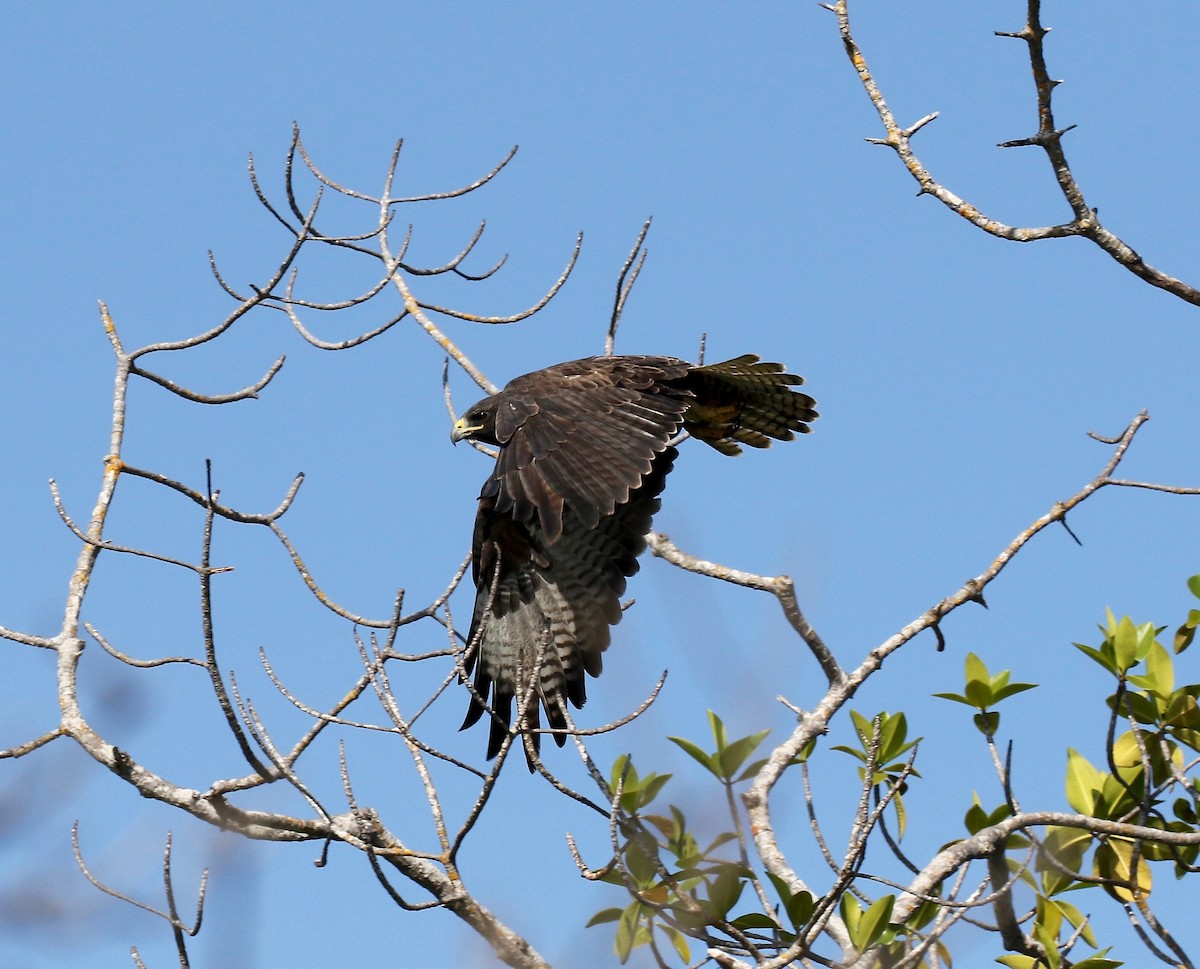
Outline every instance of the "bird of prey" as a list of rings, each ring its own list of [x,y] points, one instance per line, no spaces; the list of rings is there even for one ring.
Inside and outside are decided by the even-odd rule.
[[[626,578],[634,574],[668,474],[678,456],[673,441],[682,430],[726,455],[741,454],[741,445],[763,448],[806,432],[817,415],[812,398],[793,389],[804,379],[750,354],[703,367],[673,357],[620,355],[579,359],[516,377],[500,392],[473,405],[454,423],[451,441],[472,440],[500,448],[496,462],[480,493],[472,546],[472,569],[476,595],[464,664],[468,676],[474,669],[474,692],[461,730],[477,722],[490,705],[491,725],[487,758],[495,757],[509,733],[513,700],[535,684],[521,729],[529,731],[534,749],[539,749],[540,705],[551,728],[565,731],[567,702],[581,708],[586,700],[585,674],[599,676],[612,625],[619,621]],[[554,733],[560,747],[567,734]]]

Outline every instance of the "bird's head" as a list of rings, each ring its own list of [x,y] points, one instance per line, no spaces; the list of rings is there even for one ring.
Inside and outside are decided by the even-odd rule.
[[[482,400],[468,408],[452,427],[451,440],[455,444],[462,440],[472,440],[494,445],[500,444],[496,438],[496,401],[490,397]]]

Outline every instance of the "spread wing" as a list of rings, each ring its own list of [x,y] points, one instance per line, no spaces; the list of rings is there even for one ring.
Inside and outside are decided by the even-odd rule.
[[[551,543],[537,519],[524,523],[501,511],[495,498],[481,497],[475,528],[473,559],[477,592],[468,643],[467,672],[474,670],[474,692],[463,725],[464,729],[481,719],[487,702],[493,712],[487,757],[495,757],[508,733],[515,697],[522,696],[532,682],[536,689],[525,715],[525,725],[533,731],[541,726],[539,706],[544,709],[550,728],[566,729],[566,702],[581,708],[586,700],[585,674],[599,676],[611,628],[621,617],[620,599],[628,578],[638,570],[637,556],[645,549],[645,536],[660,505],[659,496],[677,453],[671,446],[658,450],[644,479],[614,512],[588,525],[569,505],[561,517],[559,538]],[[562,747],[567,737],[557,733],[554,740]],[[539,748],[539,734],[533,733],[533,746]]]
[[[465,665],[475,687],[463,728],[477,722],[490,707],[492,723],[487,757],[495,756],[509,734],[514,699],[534,689],[520,728],[539,730],[542,710],[551,729],[566,729],[567,703],[580,707],[586,700],[585,675],[599,675],[628,575],[633,575],[676,452],[671,442],[681,428],[725,454],[739,454],[743,445],[762,447],[807,431],[817,416],[812,399],[794,389],[804,381],[775,364],[748,355],[700,368],[671,357],[630,356],[586,358],[515,378],[500,393],[480,402],[455,424],[457,439],[470,436],[501,447],[496,464],[481,492],[473,545],[476,596]]]
[[[496,437],[502,447],[494,470],[480,496],[493,502],[493,511],[529,526],[536,521],[547,546],[556,543],[564,533],[564,506],[571,510],[577,528],[591,529],[630,498],[681,426],[693,394],[679,382],[692,370],[687,362],[668,357],[624,356],[587,358],[548,368],[511,381],[497,399]]]

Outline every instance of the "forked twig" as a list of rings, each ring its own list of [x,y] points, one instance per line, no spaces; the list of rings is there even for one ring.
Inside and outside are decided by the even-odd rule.
[[[1124,267],[1148,283],[1194,305],[1200,305],[1200,290],[1147,264],[1136,251],[1100,223],[1096,208],[1088,203],[1069,166],[1061,140],[1075,125],[1056,128],[1052,108],[1052,91],[1061,82],[1050,78],[1045,60],[1043,41],[1048,31],[1040,22],[1040,0],[1027,0],[1027,21],[1020,31],[995,31],[996,36],[1022,40],[1027,44],[1037,96],[1038,129],[1033,136],[1002,142],[999,147],[1039,147],[1046,152],[1060,189],[1074,216],[1069,222],[1041,227],[1016,227],[999,222],[955,194],[930,174],[913,150],[910,140],[919,130],[938,116],[934,111],[906,129],[897,122],[853,34],[848,9],[850,0],[819,4],[835,14],[845,50],[886,131],[885,138],[867,138],[869,142],[891,148],[919,185],[919,194],[931,196],[964,219],[993,236],[1011,241],[1028,242],[1051,238],[1080,237],[1088,239]]]
[[[622,267],[617,280],[615,299],[605,340],[605,355],[613,355],[617,330],[627,301],[645,263],[648,253],[643,244],[651,226],[652,218],[647,218],[635,240],[635,244]]]
[[[187,967],[187,957],[184,936],[195,937],[201,929],[208,879],[208,869],[203,870],[198,888],[195,919],[190,925],[183,922],[176,906],[172,873],[172,838],[170,834],[166,836],[163,863],[164,892],[168,907],[165,911],[142,902],[103,883],[90,871],[83,858],[78,835],[78,820],[72,824],[71,838],[75,861],[81,872],[93,886],[108,895],[165,920],[172,928],[181,960],[181,965]]]

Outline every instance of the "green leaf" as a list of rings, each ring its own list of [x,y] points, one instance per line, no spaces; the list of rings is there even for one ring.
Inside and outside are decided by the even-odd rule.
[[[642,786],[638,793],[637,808],[643,807],[651,803],[657,796],[663,787],[671,778],[673,774],[650,774],[644,780]]]
[[[870,907],[863,915],[859,924],[859,936],[862,944],[855,943],[860,952],[868,949],[880,940],[888,928],[895,900],[894,896],[888,895],[881,898],[874,903]]]
[[[659,831],[662,836],[669,840],[677,836],[680,830],[676,820],[660,815],[653,815],[645,814],[640,818],[643,822],[652,826]]]
[[[636,790],[639,786],[638,775],[629,755],[623,753],[614,762],[611,774],[611,784],[614,791],[621,785],[623,777],[624,791]]]
[[[1190,850],[1193,854],[1197,849],[1195,845],[1180,847],[1161,843],[1151,840],[1142,843],[1142,849],[1145,857],[1151,861],[1162,861],[1185,860],[1183,856]],[[1195,833],[1193,827],[1181,821],[1172,821],[1164,823],[1160,818],[1150,818],[1147,822],[1148,826],[1158,829],[1186,835]]]
[[[1051,947],[1061,932],[1063,917],[1062,913],[1055,901],[1044,899],[1038,899],[1036,907],[1036,924],[1042,931],[1042,938]]]
[[[976,681],[990,684],[991,679],[991,675],[987,667],[978,655],[972,652],[968,652],[965,661],[965,674],[967,682]]]
[[[746,760],[761,743],[771,731],[766,729],[738,740],[728,745],[725,749],[720,751],[718,759],[722,777],[729,781]]]
[[[1141,694],[1128,692],[1122,695],[1120,712],[1121,716],[1132,715],[1139,723],[1152,724],[1158,721],[1158,710],[1153,701]],[[1114,709],[1116,696],[1112,695],[1107,698],[1106,703],[1110,709]]]
[[[1034,969],[1042,964],[1035,958],[1025,955],[1012,954],[999,957],[995,960],[1010,969]]]
[[[1056,969],[1061,963],[1061,954],[1058,948],[1058,940],[1062,922],[1062,914],[1053,902],[1043,899],[1038,899],[1036,907],[1036,916],[1033,927],[1033,937],[1045,948],[1045,958],[1050,969]]]
[[[781,901],[793,927],[798,930],[807,924],[815,909],[814,897],[807,891],[801,891],[793,894],[787,883],[775,875],[768,872],[768,876]]]
[[[975,834],[987,827],[994,825],[1010,816],[1012,812],[1008,805],[1003,803],[999,805],[990,812],[986,812],[979,801],[977,794],[973,794],[973,806],[968,811],[964,820],[971,834]],[[1010,836],[1010,846],[1012,836]]]
[[[965,696],[972,707],[983,710],[991,706],[993,702],[993,696],[990,686],[987,682],[976,680],[967,681],[965,689]]]
[[[880,714],[880,734],[878,760],[880,764],[886,764],[900,756],[911,747],[912,743],[906,743],[907,731],[906,715],[902,712],[894,715],[884,713]]]
[[[706,752],[696,744],[683,738],[671,736],[667,738],[678,746],[715,776],[720,776],[717,766],[716,758]]]
[[[618,920],[622,914],[623,909],[614,907],[605,909],[598,912],[587,922],[585,927],[590,927],[601,924],[612,922]]]
[[[812,917],[816,907],[814,897],[807,891],[802,891],[785,900],[785,906],[789,919],[794,927],[798,930],[806,925]]]
[[[1200,751],[1200,730],[1192,729],[1173,729],[1172,734],[1178,741],[1197,751]]]
[[[905,928],[911,930],[920,930],[944,910],[937,897],[929,897],[920,902],[903,923]]]
[[[988,815],[979,802],[976,795],[971,806],[964,816],[964,825],[969,834],[973,835],[989,826]]]
[[[863,947],[858,944],[858,933],[863,911],[857,899],[847,891],[839,901],[839,913],[851,938],[851,942],[862,952]]]
[[[1033,934],[1035,940],[1041,943],[1046,953],[1044,962],[1039,962],[1038,967],[1044,966],[1048,969],[1059,969],[1062,962],[1062,956],[1056,945],[1056,939],[1048,938],[1040,928],[1035,926]]]
[[[708,899],[713,908],[715,915],[723,919],[737,902],[745,886],[745,882],[742,877],[742,870],[737,866],[729,865],[723,867],[709,885],[708,892]]]
[[[729,842],[736,840],[736,834],[732,832],[723,832],[716,837],[709,845],[705,853],[710,855],[718,848]]]
[[[1056,903],[1063,915],[1074,928],[1079,931],[1082,938],[1092,948],[1096,948],[1096,939],[1089,920],[1077,907],[1059,898]]]
[[[718,754],[726,748],[726,734],[723,722],[712,710],[707,711],[710,725],[716,746],[716,750]]]
[[[663,930],[667,935],[676,952],[685,964],[690,963],[690,950],[687,938],[683,933],[672,927],[664,925]]]
[[[1140,662],[1145,660],[1157,644],[1157,635],[1161,630],[1148,622],[1137,627],[1139,636],[1136,658]]]
[[[965,662],[966,681],[964,693],[971,705],[981,710],[993,705],[993,695],[991,686],[992,676],[983,662],[975,653],[968,653]]]
[[[1200,598],[1200,574],[1190,576],[1186,583],[1188,588],[1196,598]]]
[[[1095,954],[1083,960],[1073,964],[1074,969],[1117,969],[1125,964],[1121,961],[1105,958],[1104,953],[1109,952],[1108,947],[1100,953]]]
[[[907,813],[901,794],[897,793],[892,802],[897,821],[897,835],[898,839],[903,839],[907,826]]]
[[[974,705],[964,696],[960,694],[939,692],[931,695],[938,698],[942,698],[970,706]]]
[[[976,727],[984,736],[989,738],[994,737],[998,729],[1000,721],[1000,713],[996,711],[979,712],[973,717],[973,721]]]
[[[1103,781],[1092,813],[1098,817],[1114,818],[1135,807],[1138,802],[1139,796],[1138,792],[1129,790],[1124,782],[1119,778],[1105,772],[1103,776]]]
[[[1134,845],[1129,841],[1113,838],[1097,847],[1093,864],[1095,874],[1116,883],[1103,885],[1106,892],[1119,901],[1134,901],[1136,894],[1142,897],[1148,896],[1152,888],[1152,880],[1148,862],[1139,853],[1136,859],[1136,872]]]
[[[1162,697],[1166,697],[1174,692],[1174,666],[1169,653],[1158,642],[1153,642],[1150,649],[1145,658],[1147,683],[1146,688]]]
[[[644,888],[654,883],[657,877],[657,871],[655,863],[658,857],[656,845],[647,837],[630,840],[625,849],[625,861],[630,874],[639,886]]]
[[[1111,642],[1106,640],[1104,646],[1109,648],[1097,649],[1081,643],[1073,643],[1074,646],[1109,672],[1115,675],[1119,673],[1116,663],[1111,654]]]
[[[851,710],[851,718],[858,736],[864,748],[868,745],[873,734],[873,723],[856,710]]]
[[[995,694],[995,698],[994,702],[999,702],[1019,693],[1037,688],[1038,684],[1028,683],[1009,683],[998,689]]]
[[[1052,826],[1046,830],[1036,861],[1036,869],[1041,872],[1042,890],[1048,898],[1077,884],[1077,880],[1062,870],[1079,871],[1084,855],[1092,840],[1089,833],[1080,829]]]
[[[730,921],[732,925],[739,929],[747,929],[758,928],[778,930],[782,928],[775,920],[760,912],[748,912]]]
[[[865,763],[867,759],[865,752],[845,745],[835,745],[829,749],[836,751],[844,752],[853,756]]]
[[[1132,731],[1127,731],[1114,741],[1112,749],[1112,763],[1115,767],[1119,776],[1128,784],[1132,784],[1143,775],[1144,769],[1141,746],[1138,739]],[[1148,743],[1148,738],[1143,734],[1141,740],[1143,744]]]
[[[881,940],[888,930],[892,910],[894,903],[894,896],[885,896],[874,903],[864,912],[856,899],[847,892],[842,897],[839,903],[839,909],[852,943],[860,953],[865,952]]]
[[[708,926],[713,916],[706,914],[707,905],[701,901],[699,909],[688,907],[678,906],[671,909],[671,919],[681,930],[699,930]]]
[[[1111,638],[1117,627],[1117,621],[1110,607],[1105,606],[1105,614],[1106,620],[1105,625],[1100,627],[1101,631],[1105,634],[1106,638]]]
[[[1128,670],[1137,663],[1140,638],[1136,627],[1128,616],[1123,616],[1119,623],[1112,637],[1114,656],[1118,669],[1122,671]]]
[[[1191,644],[1194,638],[1198,624],[1192,621],[1193,617],[1197,616],[1198,610],[1192,610],[1189,614],[1189,621],[1178,628],[1173,639],[1173,652],[1179,654],[1185,651]]]
[[[621,914],[614,943],[614,950],[622,964],[628,961],[633,948],[648,941],[649,936],[641,922],[641,917],[643,906],[636,902],[626,908]]]
[[[1172,728],[1188,728],[1193,729],[1200,728],[1200,708],[1197,704],[1195,697],[1181,691],[1177,691],[1170,697],[1163,719],[1166,726]]]
[[[755,761],[748,765],[734,781],[736,783],[747,780],[757,775],[768,762],[768,758],[764,758]]]
[[[1096,806],[1098,796],[1103,784],[1103,775],[1092,766],[1089,761],[1073,749],[1068,748],[1068,765],[1066,777],[1066,794],[1068,802],[1073,809],[1082,814],[1092,814]]]

